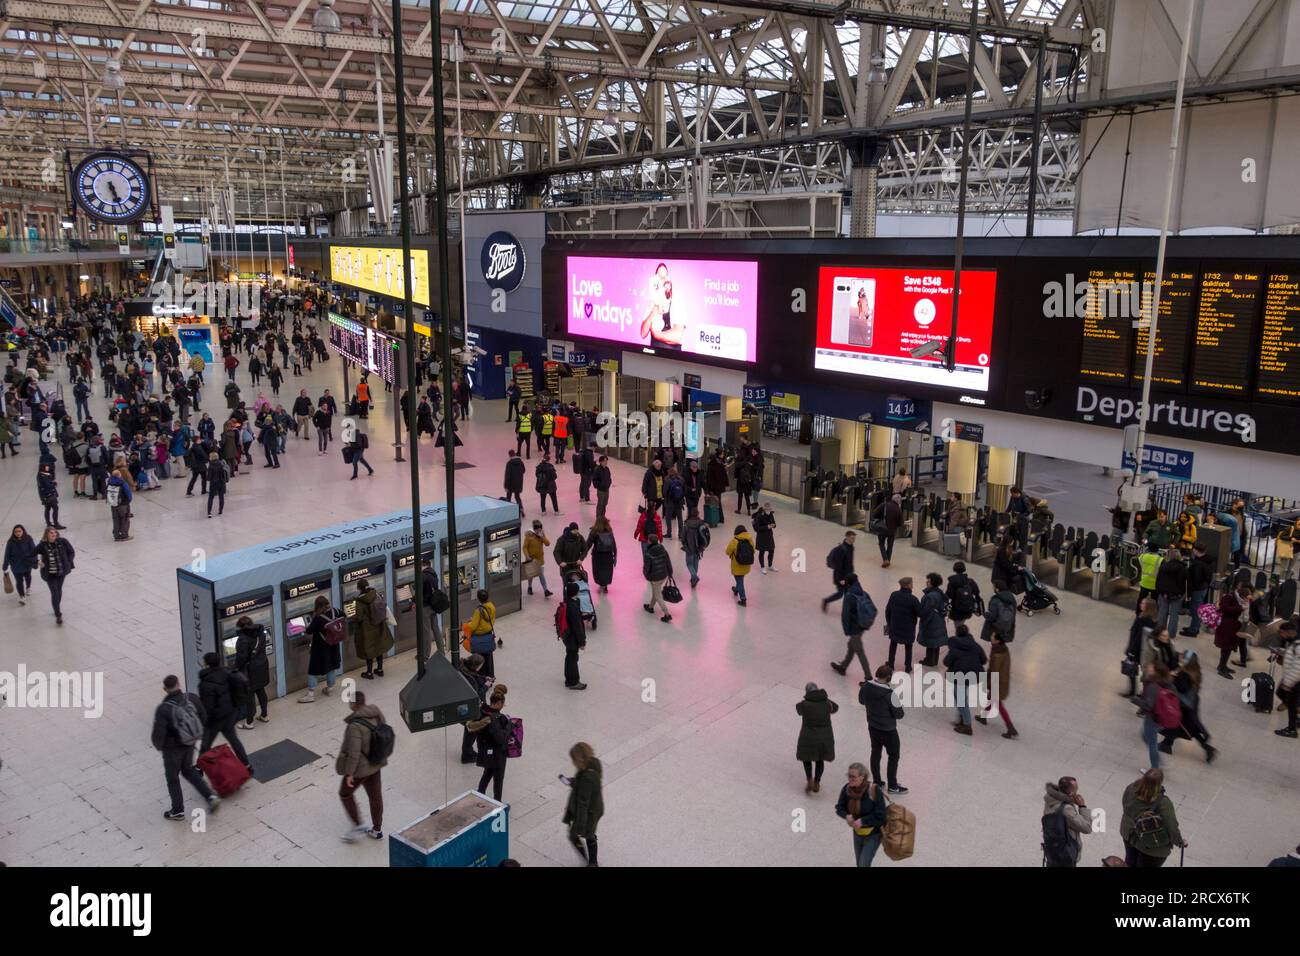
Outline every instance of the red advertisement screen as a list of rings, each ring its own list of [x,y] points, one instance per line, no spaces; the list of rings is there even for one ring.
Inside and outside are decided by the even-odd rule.
[[[930,341],[945,342],[950,334],[954,275],[952,270],[843,267],[826,266],[820,268],[815,368],[913,383],[950,387],[971,391],[987,391],[989,387],[996,278],[995,270],[962,270],[955,372],[944,370],[942,353],[915,358],[909,353]]]

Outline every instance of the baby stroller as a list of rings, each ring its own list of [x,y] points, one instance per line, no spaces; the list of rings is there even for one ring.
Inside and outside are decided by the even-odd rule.
[[[1061,614],[1057,596],[1039,582],[1035,575],[1026,568],[1021,573],[1025,588],[1023,598],[1018,606],[1019,610],[1023,611],[1031,618],[1036,611],[1045,609],[1050,606],[1055,614]]]
[[[564,573],[565,582],[575,582],[578,587],[577,597],[585,624],[593,631],[598,629],[598,618],[594,608],[588,583],[588,577],[585,569],[580,566],[567,568]]]

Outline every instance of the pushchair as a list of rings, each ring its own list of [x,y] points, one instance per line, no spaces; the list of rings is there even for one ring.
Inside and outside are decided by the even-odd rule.
[[[598,619],[590,592],[587,573],[581,566],[567,568],[564,573],[565,582],[575,582],[578,587],[577,596],[584,623],[593,631],[598,629]]]
[[[1035,612],[1050,607],[1057,616],[1061,613],[1057,596],[1042,584],[1029,569],[1025,568],[1021,572],[1025,590],[1017,609],[1025,612],[1027,616],[1032,617]]]

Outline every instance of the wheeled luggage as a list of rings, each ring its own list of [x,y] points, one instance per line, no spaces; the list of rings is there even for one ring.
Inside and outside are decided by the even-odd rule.
[[[722,521],[722,512],[720,499],[711,495],[705,497],[704,511],[703,516],[705,521],[711,528],[719,526]]]
[[[238,759],[228,744],[222,744],[201,754],[195,763],[203,773],[217,795],[224,798],[239,789],[251,776],[247,768]]]

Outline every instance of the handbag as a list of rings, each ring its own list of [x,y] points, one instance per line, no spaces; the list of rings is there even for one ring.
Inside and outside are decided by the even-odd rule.
[[[536,560],[527,560],[521,566],[521,579],[527,581],[537,578],[541,570],[541,562]]]
[[[347,631],[347,621],[344,616],[338,615],[327,622],[323,630],[322,639],[331,646],[336,646],[342,643],[346,639]]]
[[[349,446],[345,446],[342,450],[342,456],[345,464],[351,464],[354,454],[353,449]]]
[[[680,590],[676,585],[673,579],[669,578],[667,582],[663,587],[661,593],[662,599],[667,603],[672,604],[676,604],[681,602],[683,598]]]
[[[3,577],[3,588],[5,594],[11,594],[14,590],[14,586],[10,572],[4,572]]]
[[[1138,662],[1129,658],[1125,658],[1121,663],[1121,672],[1125,677],[1135,678],[1138,674]]]
[[[469,639],[469,649],[471,653],[484,654],[484,655],[493,653],[496,648],[496,638],[493,630],[485,633],[471,635]]]

